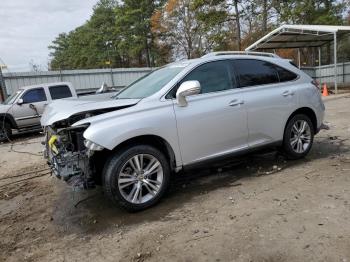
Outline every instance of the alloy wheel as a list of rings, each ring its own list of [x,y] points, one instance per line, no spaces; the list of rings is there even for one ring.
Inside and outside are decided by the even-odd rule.
[[[297,120],[292,126],[290,142],[291,148],[297,153],[303,153],[308,150],[311,144],[311,130],[309,125],[307,121],[303,120]]]
[[[163,169],[161,164],[159,160],[155,157],[149,154],[137,154],[128,159],[122,167],[118,177],[118,187],[121,194],[125,200],[131,203],[136,204],[142,204],[147,202],[153,199],[157,195],[160,190],[162,186],[164,177],[163,173]]]

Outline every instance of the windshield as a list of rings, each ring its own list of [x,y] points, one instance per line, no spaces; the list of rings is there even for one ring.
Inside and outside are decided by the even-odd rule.
[[[8,97],[3,103],[4,104],[13,104],[14,102],[20,95],[23,91],[24,90],[19,90],[17,91]]]
[[[134,98],[132,99],[139,98],[144,98],[154,94],[167,84],[171,80],[180,72],[183,70],[184,66],[176,66],[172,65],[174,66],[169,66],[161,68],[150,73],[136,81],[127,87],[114,97],[119,99]]]

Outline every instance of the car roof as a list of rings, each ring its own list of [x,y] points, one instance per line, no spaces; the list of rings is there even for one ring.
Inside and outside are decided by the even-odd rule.
[[[280,61],[285,59],[278,56],[274,54],[269,53],[255,52],[238,52],[240,51],[234,52],[229,51],[227,52],[216,52],[210,53],[199,58],[184,60],[177,61],[170,64],[167,66],[174,66],[185,67],[189,65],[194,65],[202,63],[208,61],[212,61],[228,59],[251,59],[264,60],[272,62],[275,61],[275,62]]]

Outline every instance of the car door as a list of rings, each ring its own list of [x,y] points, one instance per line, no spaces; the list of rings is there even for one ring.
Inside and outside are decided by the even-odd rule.
[[[24,102],[20,104],[16,103],[12,108],[12,113],[19,127],[32,126],[40,124],[40,118],[48,102],[46,94],[44,88],[36,88],[28,90],[24,91],[24,92],[20,98]]]
[[[196,80],[200,82],[201,86],[201,92],[200,94],[187,97],[188,105],[184,107],[178,106],[174,98],[174,109],[176,117],[179,141],[182,159],[184,165],[192,164],[222,156],[247,148],[247,122],[246,112],[243,105],[240,90],[236,88],[235,80],[230,69],[230,63],[226,60],[205,63],[192,70],[178,85],[185,81]]]
[[[283,139],[284,128],[287,120],[297,103],[294,86],[289,81],[280,82],[280,78],[279,69],[283,69],[267,61],[254,59],[236,59],[232,61],[234,69],[237,75],[239,86],[242,91],[242,96],[247,109],[248,119],[248,125],[249,135],[248,142],[250,147],[254,147],[279,141]],[[293,81],[293,76],[288,80]],[[294,79],[297,77],[294,73]],[[282,70],[281,75],[282,78]]]

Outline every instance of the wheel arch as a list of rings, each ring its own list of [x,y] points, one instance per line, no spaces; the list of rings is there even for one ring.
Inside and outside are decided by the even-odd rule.
[[[155,135],[141,135],[134,137],[130,138],[120,143],[111,150],[105,149],[101,151],[97,151],[93,157],[95,158],[95,163],[98,163],[98,166],[96,166],[97,171],[102,171],[106,163],[113,153],[133,145],[148,145],[152,146],[156,148],[163,153],[169,162],[171,171],[175,171],[177,166],[176,161],[176,156],[174,151],[169,142],[168,142],[163,138],[159,136]],[[96,172],[99,173],[101,172]]]
[[[316,114],[313,109],[312,109],[308,107],[303,107],[296,110],[291,114],[286,122],[284,129],[284,132],[291,118],[295,116],[296,115],[301,114],[305,115],[309,117],[312,123],[314,131],[314,135],[315,134],[318,132],[317,123],[317,119]]]
[[[17,125],[15,121],[15,120],[12,115],[6,113],[2,113],[1,115],[0,113],[0,123],[2,123],[5,119],[5,122],[9,123],[11,126],[12,127],[10,128],[17,129]]]
[[[141,144],[153,146],[162,152],[166,157],[169,161],[170,166],[172,170],[176,167],[176,157],[174,151],[169,143],[163,138],[159,136],[155,135],[142,135],[131,138],[130,138],[122,142],[113,149],[113,151],[115,151],[119,150],[124,147],[132,145],[137,145]]]

